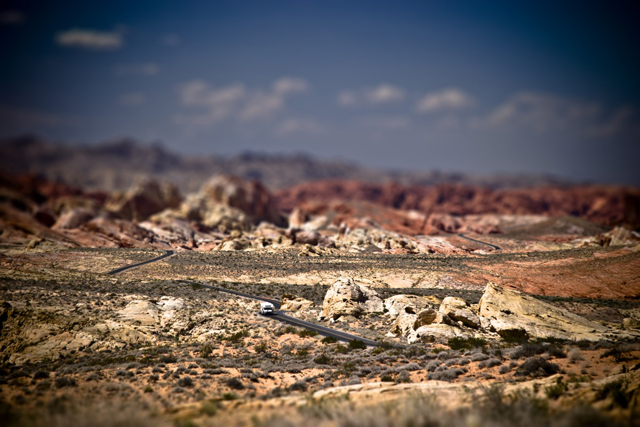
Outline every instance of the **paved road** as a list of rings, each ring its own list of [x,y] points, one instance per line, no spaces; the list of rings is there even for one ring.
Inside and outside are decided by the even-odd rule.
[[[171,250],[167,250],[164,254],[155,258],[149,260],[134,264],[118,268],[114,270],[107,272],[106,274],[112,275],[134,268],[147,264],[154,262],[159,261],[168,257],[174,255],[175,252]]]
[[[341,341],[349,342],[355,340],[361,341],[368,346],[379,346],[381,343],[364,338],[302,320],[289,316],[282,312],[275,312],[273,315],[261,316],[266,318],[315,331],[324,336],[333,337]],[[182,283],[206,288],[259,301],[270,302],[278,309],[282,306],[280,300],[266,298],[224,288],[196,282],[184,280],[178,281]],[[108,272],[107,274],[113,275],[130,269],[161,260],[173,255],[175,251],[166,251],[163,255],[143,262],[122,267]]]
[[[482,241],[469,237],[461,233],[459,233],[458,236],[468,240],[488,246],[492,247],[495,250],[501,250],[501,248],[499,246],[495,245]]]
[[[341,341],[348,342],[354,340],[358,340],[363,342],[368,346],[378,346],[381,344],[378,342],[340,331],[302,320],[285,314],[285,313],[276,311],[273,315],[262,315],[262,317],[279,321],[296,326],[316,331],[321,335],[335,338]],[[210,289],[259,301],[270,302],[278,309],[281,307],[280,301],[219,287],[191,281],[181,280],[180,282],[195,286],[199,286]]]

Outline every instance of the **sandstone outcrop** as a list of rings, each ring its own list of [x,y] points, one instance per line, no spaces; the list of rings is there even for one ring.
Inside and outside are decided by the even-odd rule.
[[[443,320],[439,323],[448,323],[444,320],[445,316],[455,322],[459,322],[465,326],[477,329],[480,328],[481,324],[480,318],[470,310],[466,302],[460,298],[454,297],[448,297],[443,300],[439,310]]]
[[[145,178],[138,180],[126,193],[114,193],[107,201],[104,208],[126,219],[137,221],[141,221],[148,218],[152,215],[166,209],[175,208],[179,206],[182,199],[176,187],[172,184],[164,182],[161,183],[152,179]]]
[[[365,313],[379,313],[383,311],[384,305],[382,300],[375,291],[366,286],[355,283],[352,278],[340,278],[330,287],[325,296],[323,303],[323,308],[321,318],[336,320],[342,316],[352,316],[357,317]]]
[[[606,327],[564,310],[517,291],[503,288],[490,282],[486,287],[479,304],[479,314],[487,328],[503,336],[528,336],[544,338],[554,338],[572,340],[585,340],[596,341],[602,339],[608,331]]]

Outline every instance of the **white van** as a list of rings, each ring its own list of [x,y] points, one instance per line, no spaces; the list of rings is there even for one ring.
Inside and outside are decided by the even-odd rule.
[[[275,308],[273,304],[268,302],[262,302],[260,305],[260,311],[259,313],[263,315],[270,315],[275,313]]]

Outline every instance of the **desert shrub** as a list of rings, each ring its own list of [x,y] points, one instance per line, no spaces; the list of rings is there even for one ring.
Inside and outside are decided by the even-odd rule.
[[[244,338],[249,336],[249,332],[245,330],[241,330],[228,336],[223,338],[223,339],[228,341],[231,343],[237,343],[241,341]]]
[[[468,338],[455,337],[448,340],[448,345],[451,349],[456,350],[471,349],[473,348],[484,347],[487,345],[487,341],[483,339],[472,337]]]
[[[392,376],[388,374],[387,374],[380,376],[380,381],[383,382],[393,382],[394,380]]]
[[[54,383],[56,388],[75,387],[76,383],[75,379],[68,377],[59,377],[55,379]]]
[[[258,353],[263,353],[268,349],[268,345],[266,342],[262,341],[254,346],[254,350]]]
[[[621,346],[616,345],[603,353],[601,357],[601,358],[612,357],[618,363],[630,360],[630,358],[626,355],[626,351],[620,347]]]
[[[545,352],[546,348],[542,345],[538,343],[526,343],[514,349],[510,354],[510,358],[516,360],[536,356],[541,354]]]
[[[344,354],[348,352],[349,350],[346,346],[339,344],[335,346],[334,351],[339,354]]]
[[[623,408],[627,408],[629,403],[631,399],[631,393],[628,392],[626,383],[622,380],[618,380],[616,381],[607,383],[603,387],[599,392],[597,396],[599,400],[602,400],[609,397],[617,405]]]
[[[296,356],[300,358],[303,358],[308,356],[309,352],[307,348],[299,348],[296,352]]]
[[[308,387],[308,385],[305,381],[301,380],[299,380],[292,384],[289,388],[290,391],[298,391],[303,392],[307,391]]]
[[[505,374],[511,371],[511,369],[508,365],[504,365],[499,368],[499,373],[501,374]]]
[[[159,360],[160,362],[165,363],[175,363],[177,362],[177,358],[175,356],[171,355],[163,355]]]
[[[86,381],[98,381],[103,377],[97,373],[92,373],[86,377]]]
[[[283,333],[285,334],[292,333],[290,334],[296,333],[297,329],[295,327],[291,326],[288,326],[284,328]]]
[[[415,363],[409,363],[396,368],[396,371],[414,371],[422,369],[423,368],[419,365]]]
[[[217,412],[218,408],[218,404],[215,402],[210,400],[206,400],[208,401],[203,402],[200,408],[201,413],[208,416],[215,416]]]
[[[333,337],[325,337],[320,341],[325,344],[330,344],[338,342],[337,338]]]
[[[547,347],[546,352],[550,357],[558,358],[559,359],[566,358],[567,354],[560,348],[555,346],[556,345],[551,345]]]
[[[568,388],[567,383],[563,382],[559,376],[555,385],[550,386],[545,389],[545,393],[548,398],[554,400],[558,399],[561,396],[566,392]]]
[[[438,353],[436,359],[439,360],[448,360],[450,359],[459,357],[460,353],[457,351],[449,350],[451,351],[442,351]],[[438,349],[434,349],[434,351],[436,350]]]
[[[180,378],[177,383],[180,387],[184,387],[189,388],[193,387],[193,381],[191,377],[189,376],[185,376],[181,378]]]
[[[329,365],[332,363],[332,359],[324,353],[320,354],[320,355],[313,359],[315,363],[322,365]]]
[[[34,380],[43,379],[49,378],[50,375],[48,371],[40,370],[39,370],[34,373],[33,378]]]
[[[298,331],[298,335],[301,337],[313,337],[318,335],[318,332],[313,330],[306,329],[302,329]]]
[[[159,376],[157,374],[153,374],[149,376],[149,381],[152,382],[157,382],[159,380]]]
[[[428,374],[427,379],[429,380],[452,381],[456,379],[457,377],[466,373],[466,370],[463,368],[450,368],[452,369],[447,369],[430,373]]]
[[[576,363],[579,361],[585,360],[580,349],[576,347],[573,347],[568,353],[568,358],[571,363]]]
[[[476,353],[471,356],[471,360],[475,362],[479,362],[484,361],[490,358],[487,354],[481,353]]]
[[[117,377],[132,378],[134,375],[134,373],[130,371],[122,370],[118,370],[117,372],[116,370],[115,376]]]
[[[439,361],[434,360],[434,361],[429,362],[426,367],[427,371],[430,372],[434,372],[442,363],[443,362]]]
[[[396,382],[401,383],[410,383],[411,381],[410,375],[408,371],[405,370],[405,371],[400,372],[396,378]]]
[[[348,347],[350,350],[359,349],[366,349],[367,346],[366,345],[363,341],[355,339],[350,341],[349,342]]]
[[[205,358],[207,358],[211,355],[213,351],[213,346],[212,348],[211,344],[207,343],[208,344],[203,345],[201,349],[200,350],[200,355]]]
[[[503,363],[498,359],[494,358],[490,358],[481,362],[478,364],[478,368],[483,369],[501,365]]]
[[[184,388],[179,386],[175,386],[171,391],[171,392],[176,394],[180,394],[185,392],[185,390]]]
[[[526,376],[531,375],[537,377],[543,377],[552,375],[558,373],[559,369],[558,365],[551,363],[544,359],[540,357],[530,357],[525,360],[518,368],[515,373],[516,376]]]
[[[235,377],[233,377],[226,380],[225,383],[227,386],[235,390],[241,390],[245,388],[245,387],[241,380]]]
[[[149,393],[153,392],[153,388],[149,385],[146,385],[143,390],[144,393]]]
[[[357,385],[362,383],[359,377],[357,376],[351,376],[346,383],[346,385]]]

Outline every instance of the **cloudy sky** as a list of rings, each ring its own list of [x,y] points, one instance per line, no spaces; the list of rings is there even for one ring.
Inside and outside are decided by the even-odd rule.
[[[306,152],[326,158],[350,159],[367,166],[421,170],[432,169],[473,173],[549,173],[580,180],[640,185],[640,53],[639,8],[631,1],[441,2],[369,1],[139,1],[2,2],[0,13],[0,138],[28,132],[56,140],[91,143],[127,136],[146,141],[162,141],[168,148],[185,153],[234,153],[247,150],[270,152]]]

